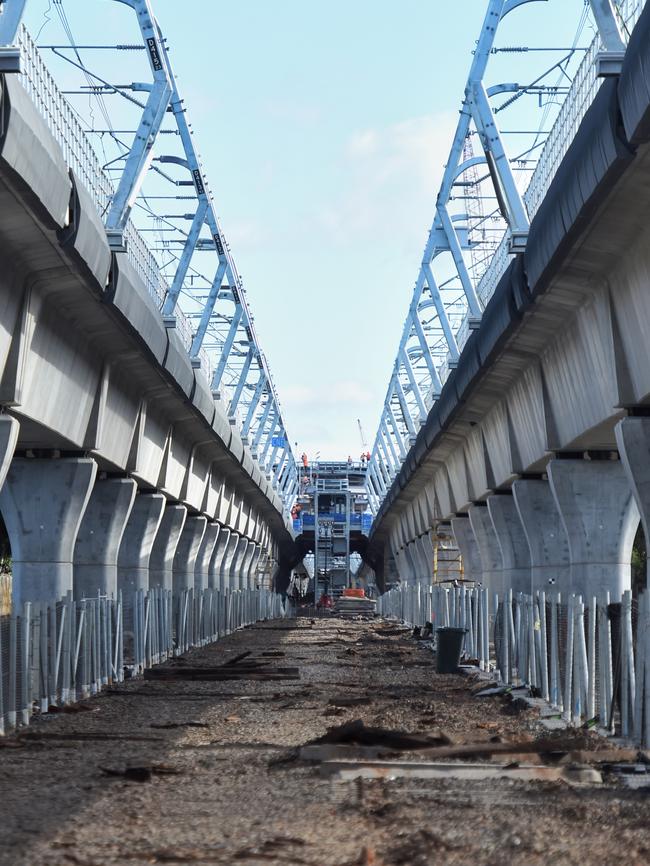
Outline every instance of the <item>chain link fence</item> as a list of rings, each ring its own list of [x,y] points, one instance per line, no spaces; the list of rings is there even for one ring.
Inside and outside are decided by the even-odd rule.
[[[238,629],[258,621],[285,617],[285,607],[281,596],[267,589],[226,591],[189,589],[174,597],[167,589],[138,590],[130,599],[99,597],[74,601],[71,596],[56,602],[39,604],[26,603],[21,612],[0,616],[0,734],[4,734],[21,725],[27,725],[35,712],[45,713],[52,707],[60,707],[97,694],[104,687],[141,674],[144,670],[196,647],[205,646]]]
[[[611,603],[608,595],[600,599],[593,597],[585,602],[581,596],[541,592],[531,595],[509,592],[504,599],[478,587],[403,585],[392,589],[380,597],[378,611],[382,616],[399,620],[413,627],[422,627],[430,623],[435,627],[452,626],[466,629],[464,654],[483,670],[494,672],[501,683],[512,686],[528,686],[534,695],[544,699],[570,725],[597,726],[647,747],[650,743],[650,593],[646,592],[634,599],[630,591],[625,592],[620,603]]]

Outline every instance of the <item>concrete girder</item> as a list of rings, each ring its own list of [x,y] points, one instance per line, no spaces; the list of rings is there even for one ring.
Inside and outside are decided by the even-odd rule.
[[[445,518],[457,512],[456,503],[452,496],[448,474],[445,466],[440,466],[435,472],[433,478],[433,484],[437,501],[439,502],[441,517]]]
[[[445,464],[454,505],[454,513],[458,511],[463,511],[470,506],[472,501],[470,495],[466,460],[462,443],[459,443],[459,446],[451,452]],[[453,512],[450,512],[446,515],[447,518]]]

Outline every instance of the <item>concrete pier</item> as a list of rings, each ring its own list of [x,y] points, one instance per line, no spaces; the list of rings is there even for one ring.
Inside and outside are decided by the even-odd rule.
[[[232,582],[231,568],[235,554],[239,544],[240,538],[239,534],[235,532],[231,532],[221,563],[220,570],[220,586],[223,591],[230,591],[239,587]]]
[[[244,561],[249,544],[248,538],[240,538],[232,560],[230,569],[231,579],[231,587],[234,589],[244,589],[248,587],[245,584],[245,578],[243,570]]]
[[[515,481],[512,486],[514,499],[528,544],[531,568],[531,585],[533,593],[539,590],[547,592],[554,591],[566,592],[570,585],[570,563],[567,537],[549,482],[541,479],[525,479]]]
[[[207,589],[209,585],[209,569],[218,535],[219,531],[219,524],[214,522],[207,522],[196,559],[194,575],[194,585],[197,590],[203,589]]]
[[[647,546],[650,547],[650,417],[628,417],[621,420],[616,427],[616,438],[622,463],[640,515]],[[646,579],[650,578],[650,558],[646,564],[647,572]]]
[[[94,484],[97,470],[93,459],[75,457],[62,459],[16,458],[12,462],[0,492],[0,507],[10,540],[13,566],[13,600],[16,610],[26,601],[50,601],[61,598],[73,589],[73,557],[78,530]]]
[[[483,584],[483,577],[480,553],[476,539],[468,516],[454,517],[451,521],[452,528],[456,543],[462,557],[463,569],[465,579],[473,580]]]
[[[531,593],[531,562],[528,544],[520,518],[512,495],[508,494],[490,496],[487,501],[490,514],[501,553],[503,569],[502,573],[503,587],[504,593],[511,589],[514,593],[522,592]]]
[[[501,598],[503,594],[503,565],[501,552],[492,521],[487,506],[479,505],[473,505],[468,510],[468,516],[480,555],[483,584],[493,593],[498,593]]]
[[[107,478],[96,481],[82,519],[74,548],[74,594],[76,599],[96,597],[98,593],[116,598],[118,586],[118,556],[124,532],[137,492],[137,483],[131,478]]]
[[[180,536],[187,518],[187,508],[179,503],[166,503],[151,553],[149,567],[149,579],[151,587],[159,587],[169,590],[173,590],[173,562]]]
[[[149,573],[150,557],[165,505],[165,496],[157,493],[137,493],[123,535],[118,557],[118,589],[130,597],[135,590],[142,589],[146,591],[149,587]],[[126,598],[128,604],[131,598]]]
[[[178,593],[185,589],[189,589],[195,587],[195,567],[201,544],[207,525],[207,517],[191,515],[187,517],[177,546],[173,562],[173,587],[174,593]]]
[[[223,591],[224,587],[222,579],[222,566],[226,553],[231,533],[230,529],[221,526],[219,530],[217,538],[209,568],[208,576],[209,586],[216,589]]]
[[[626,472],[620,461],[597,460],[553,459],[548,465],[548,476],[567,536],[570,556],[570,591],[582,595],[586,603],[594,596],[601,599],[608,590],[612,601],[619,601],[623,592],[631,586],[631,552],[640,517]]]

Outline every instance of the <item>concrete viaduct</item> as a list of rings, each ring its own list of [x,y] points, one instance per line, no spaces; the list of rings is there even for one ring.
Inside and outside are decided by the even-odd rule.
[[[267,581],[287,579],[294,548],[291,526],[275,484],[268,480],[210,388],[204,372],[192,363],[175,329],[167,327],[154,301],[124,253],[111,252],[99,214],[86,189],[69,169],[60,147],[15,74],[0,77],[0,507],[12,548],[14,603],[56,599],[73,590],[76,598],[149,587],[250,589],[260,570]]]
[[[439,523],[450,523],[468,573],[496,593],[556,589],[590,598],[609,592],[614,601],[630,586],[630,555],[640,519],[650,539],[650,224],[650,9],[646,8],[631,36],[620,74],[605,79],[531,224],[525,251],[515,257],[485,308],[479,329],[473,331],[384,499],[371,531],[370,554],[387,575],[392,561],[402,582],[430,579],[431,545],[429,530]]]

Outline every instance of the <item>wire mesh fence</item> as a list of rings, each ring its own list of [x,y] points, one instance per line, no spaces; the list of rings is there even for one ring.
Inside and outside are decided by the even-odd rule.
[[[557,711],[571,725],[595,726],[650,747],[650,592],[643,593],[636,600],[628,590],[619,603],[612,603],[608,594],[601,598],[592,597],[586,601],[579,595],[538,592],[533,595],[509,592],[503,599],[481,587],[404,585],[392,589],[379,598],[378,613],[416,627],[431,623],[435,627],[452,626],[466,629],[464,655],[485,670],[494,672],[501,683],[514,686],[525,685]]]
[[[56,602],[24,605],[22,611],[0,616],[0,735],[27,723],[35,712],[45,713],[52,707],[60,707],[97,694],[104,687],[142,673],[146,669],[196,647],[205,646],[234,631],[257,621],[285,617],[285,607],[281,596],[266,589],[229,591],[188,589],[177,595],[163,589],[138,590],[130,599],[99,597],[74,601],[71,596]]]

